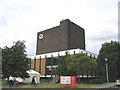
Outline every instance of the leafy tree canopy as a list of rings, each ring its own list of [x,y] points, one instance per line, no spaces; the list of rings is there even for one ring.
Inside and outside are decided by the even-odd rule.
[[[3,55],[2,60],[2,74],[5,75],[3,76],[7,78],[11,75],[16,77],[20,77],[23,78],[28,77],[28,74],[25,72],[30,69],[29,68],[28,64],[30,63],[26,56],[27,56],[25,49],[26,48],[24,43],[26,42],[24,41],[18,41],[14,43],[12,47],[7,47],[6,45],[2,51],[2,57]]]
[[[119,50],[120,46],[120,43],[116,41],[110,41],[112,42],[107,42],[103,44],[102,45],[102,46],[99,52],[98,59],[99,59],[98,66],[99,70],[98,68],[99,73],[101,73],[104,79],[105,77],[106,79],[105,75],[106,77],[105,72],[105,63],[106,65],[105,58],[109,59],[108,60],[107,62],[108,64],[109,78],[110,81],[115,81],[119,76],[120,78],[120,59],[119,61],[120,53],[120,48]]]
[[[62,59],[62,61],[59,67],[58,66],[58,71],[60,74],[61,75],[80,75],[82,71],[86,72],[90,70],[95,70],[97,65],[97,63],[95,59],[91,58],[90,57],[85,55],[86,54],[83,54],[79,53],[81,54],[76,54],[72,56],[68,56]]]

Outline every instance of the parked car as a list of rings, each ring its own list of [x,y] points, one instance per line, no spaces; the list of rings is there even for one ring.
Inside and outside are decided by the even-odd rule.
[[[120,78],[116,80],[116,86],[120,86]]]

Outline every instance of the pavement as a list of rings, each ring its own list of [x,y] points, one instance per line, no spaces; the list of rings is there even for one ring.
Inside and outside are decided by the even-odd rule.
[[[96,88],[111,88],[116,86],[116,83],[112,83],[108,84],[103,84],[99,86],[93,87]]]

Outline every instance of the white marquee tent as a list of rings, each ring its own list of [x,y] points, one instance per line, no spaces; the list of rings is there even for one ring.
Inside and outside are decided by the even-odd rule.
[[[29,70],[27,71],[26,71],[30,77],[28,78],[23,79],[23,82],[26,83],[31,83],[34,76],[36,83],[40,83],[40,73],[39,73],[34,70]]]

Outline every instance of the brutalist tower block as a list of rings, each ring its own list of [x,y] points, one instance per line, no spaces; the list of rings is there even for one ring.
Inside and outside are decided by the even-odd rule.
[[[72,22],[68,19],[61,21],[59,26],[54,27],[37,33],[37,48],[36,53],[37,55],[42,54],[54,52],[60,51],[64,50],[75,49],[79,48],[85,50],[85,34],[84,29]]]

